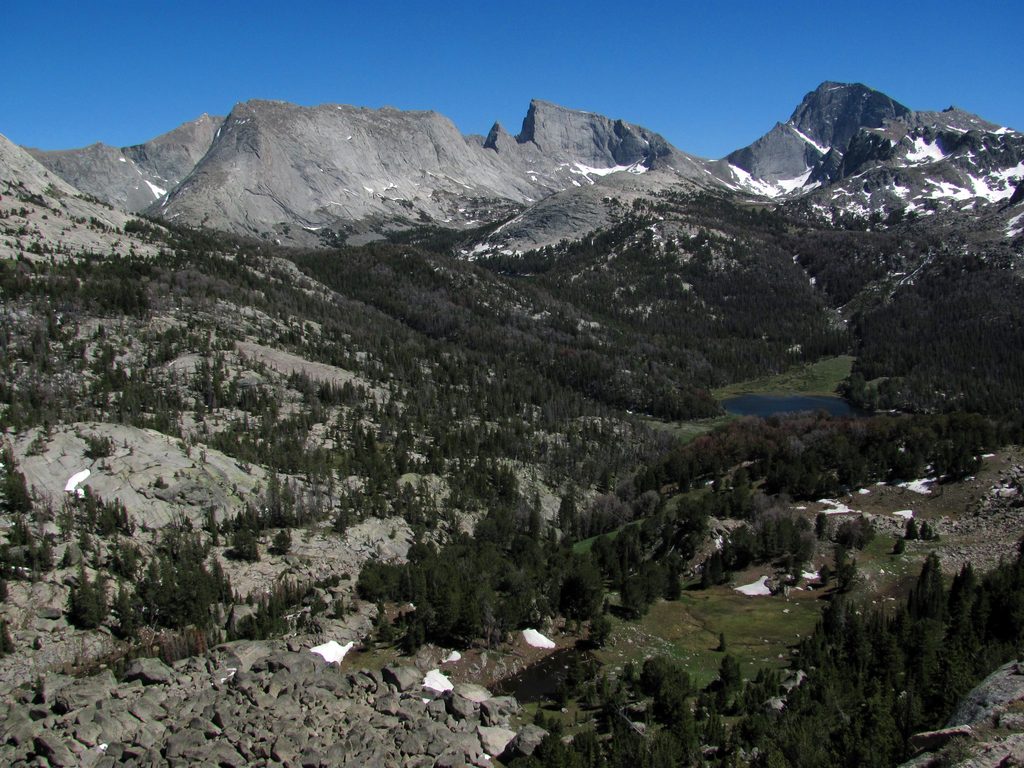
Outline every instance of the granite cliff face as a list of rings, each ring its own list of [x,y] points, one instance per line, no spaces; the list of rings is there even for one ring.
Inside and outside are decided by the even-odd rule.
[[[485,139],[464,137],[448,119],[434,112],[413,112],[334,105],[302,107],[280,102],[254,101],[238,105],[225,121],[209,152],[186,180],[152,211],[160,215],[251,234],[296,237],[296,228],[315,233],[328,228],[367,238],[393,228],[428,222],[459,227],[493,221],[563,189],[586,186],[611,173],[627,171],[638,174],[653,168],[673,169],[681,175],[696,176],[703,164],[675,149],[659,135],[631,124],[538,101],[532,102],[519,135],[513,137],[496,124]]]
[[[355,231],[373,231],[418,223],[468,224],[506,210],[509,203],[522,204],[543,193],[535,182],[509,172],[493,153],[464,138],[448,119],[434,112],[405,112],[387,108],[378,110],[339,105],[301,107],[281,102],[252,101],[237,105],[224,122],[208,153],[192,172],[153,212],[165,217],[248,234],[286,236],[293,230],[315,232],[354,225]]]
[[[84,192],[106,203],[128,211],[141,211],[162,197],[192,170],[209,148],[222,119],[204,114],[199,118],[142,144],[120,148],[98,143],[79,149],[49,151],[33,149],[28,150],[40,163]]]

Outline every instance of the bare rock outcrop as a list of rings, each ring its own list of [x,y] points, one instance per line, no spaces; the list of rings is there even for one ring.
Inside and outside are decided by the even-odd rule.
[[[546,732],[531,725],[516,731],[506,714],[490,724],[480,720],[480,704],[452,692],[439,696],[422,688],[422,673],[412,668],[344,671],[304,649],[292,651],[275,642],[242,642],[214,648],[206,658],[191,658],[168,667],[153,659],[138,661],[119,684],[109,672],[78,680],[50,674],[34,690],[20,689],[0,706],[0,760],[3,764],[156,766],[186,764],[246,765],[265,762],[326,766],[487,765],[490,758],[510,749],[517,754],[531,754]],[[475,706],[458,709],[460,699]],[[505,702],[504,713],[516,708]]]

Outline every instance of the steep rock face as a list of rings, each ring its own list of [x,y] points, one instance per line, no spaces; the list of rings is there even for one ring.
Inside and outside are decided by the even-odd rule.
[[[542,100],[532,100],[520,133],[515,139],[517,145],[533,145],[549,163],[577,162],[590,167],[605,168],[641,163],[649,168],[677,152],[663,137],[642,127],[592,113],[572,110]]]
[[[184,124],[173,130],[142,144],[124,148],[123,152],[128,159],[155,175],[160,182],[164,182],[169,190],[188,175],[208,150],[223,121],[223,117],[204,114],[197,119]]]
[[[208,152],[189,177],[155,210],[162,215],[231,230],[263,235],[273,232],[285,234],[293,227],[314,231],[374,220],[380,225],[434,221],[441,223],[472,223],[475,215],[492,203],[522,203],[542,193],[533,181],[509,173],[494,153],[463,137],[448,119],[434,112],[405,112],[387,108],[376,110],[340,105],[325,105],[309,108],[280,102],[252,101],[235,106]]]
[[[147,183],[147,176],[134,162],[130,163],[119,148],[97,143],[80,149],[49,151],[31,150],[33,156],[55,173],[81,187],[82,191],[98,199],[125,210],[136,211],[144,209],[166,191],[153,182]]]
[[[709,181],[708,162],[679,151],[658,134],[640,126],[588,112],[573,110],[541,100],[532,100],[519,135],[512,136],[498,124],[494,125],[484,143],[484,147],[493,150],[507,163],[520,173],[539,177],[556,189],[581,187],[613,172],[628,170],[636,175],[650,170],[668,170],[688,179],[703,176]]]
[[[805,96],[786,123],[779,123],[769,132],[749,146],[736,151],[726,157],[734,182],[739,188],[768,196],[775,196],[796,193],[829,180],[841,161],[852,138],[863,129],[881,127],[885,121],[911,115],[911,110],[886,95],[860,84],[845,84],[826,82]]]
[[[205,115],[143,144],[121,148],[98,143],[79,149],[49,151],[34,149],[28,150],[39,162],[84,192],[104,202],[129,211],[141,211],[162,197],[188,174],[206,152],[222,119]]]
[[[498,219],[563,189],[588,186],[604,176],[621,171],[643,173],[652,167],[663,167],[692,178],[704,172],[702,162],[677,151],[657,134],[630,124],[537,101],[532,102],[520,134],[513,137],[496,124],[486,138],[462,136],[450,120],[434,112],[378,110],[339,105],[301,107],[280,102],[254,101],[235,106],[206,155],[185,181],[152,211],[161,215],[229,230],[278,237],[315,239],[324,228],[364,237],[419,223],[468,226]]]
[[[912,111],[884,94],[860,84],[846,84],[825,82],[806,96],[790,118],[789,124],[822,147],[833,148],[843,152],[852,137],[864,128],[874,128],[882,126],[885,121],[908,116]]]
[[[771,183],[798,178],[803,176],[824,158],[825,154],[822,149],[800,136],[792,125],[780,123],[748,147],[730,154],[727,159],[731,165],[746,172],[754,179]]]

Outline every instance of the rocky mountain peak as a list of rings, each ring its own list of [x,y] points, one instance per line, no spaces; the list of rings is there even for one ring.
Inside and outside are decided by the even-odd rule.
[[[569,109],[543,100],[535,99],[531,102],[516,141],[520,144],[532,143],[549,158],[562,161],[577,162],[599,168],[634,165],[639,162],[650,167],[656,158],[669,154],[670,145],[661,136],[638,126],[589,112]]]
[[[913,111],[888,96],[859,83],[847,84],[827,81],[805,96],[786,123],[780,123],[752,144],[727,155],[721,177],[735,190],[771,197],[798,197],[812,192],[819,210],[846,210],[860,217],[873,213],[884,215],[897,208],[905,211],[930,214],[936,206],[1002,202],[1010,197],[1023,172],[1020,135],[953,106],[943,111]]]
[[[805,96],[786,123],[778,123],[766,134],[749,146],[731,153],[726,158],[739,188],[769,196],[790,195],[827,182],[835,175],[852,139],[862,130],[879,128],[888,121],[911,115],[910,110],[884,94],[858,83],[848,84],[826,81]]]
[[[832,148],[843,151],[855,134],[862,129],[882,127],[884,121],[909,116],[911,110],[888,96],[859,83],[847,84],[828,81],[805,96],[787,123],[823,147]]]

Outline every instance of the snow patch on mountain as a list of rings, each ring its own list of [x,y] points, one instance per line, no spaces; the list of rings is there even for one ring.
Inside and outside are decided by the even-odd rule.
[[[1023,233],[1024,233],[1024,225],[1021,225],[1022,219],[1024,219],[1024,213],[1021,213],[1009,220],[1006,229],[1006,237],[1010,239],[1014,238]]]
[[[972,192],[946,181],[930,179],[926,179],[926,183],[934,188],[926,195],[928,198],[936,200],[949,199],[956,201],[965,201],[973,198],[974,196]]]
[[[772,198],[787,196],[799,192],[807,192],[819,186],[818,182],[808,184],[813,170],[807,167],[803,174],[791,178],[772,181],[757,179],[744,169],[730,164],[729,168],[738,183],[732,187],[759,195]]]
[[[629,165],[619,165],[607,168],[597,168],[589,166],[577,161],[573,163],[573,167],[569,169],[571,173],[583,176],[589,181],[593,183],[591,176],[603,177],[612,174],[622,172],[628,172],[634,174],[641,174],[646,172],[648,168],[639,162]]]
[[[923,138],[914,138],[912,143],[914,148],[906,154],[906,160],[913,163],[927,163],[936,162],[945,159],[946,155],[938,145],[938,143],[930,143]]]
[[[158,198],[162,197],[167,194],[167,190],[160,187],[153,183],[148,180],[144,180],[146,184],[155,197]]]
[[[789,126],[797,136],[810,145],[823,155],[827,154],[831,148],[829,147],[825,147],[819,144],[802,132],[790,123]]]

